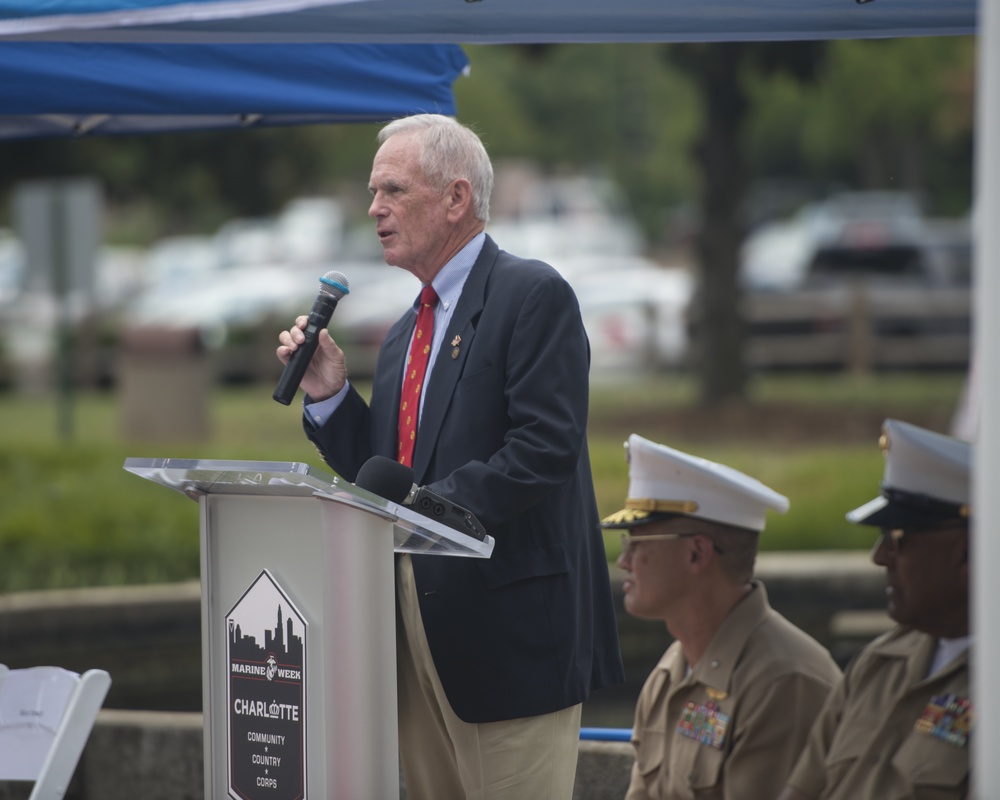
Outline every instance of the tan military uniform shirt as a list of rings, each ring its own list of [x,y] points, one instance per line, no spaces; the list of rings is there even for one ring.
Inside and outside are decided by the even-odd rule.
[[[969,739],[972,708],[969,697],[968,650],[933,676],[925,677],[937,646],[934,637],[911,629],[897,628],[874,641],[857,656],[830,697],[788,782],[811,798],[830,800],[893,800],[897,798],[934,798],[938,800],[967,797],[969,790]]]
[[[685,800],[691,798],[728,798],[773,800],[779,793],[830,690],[838,682],[841,672],[825,648],[770,608],[763,584],[755,582],[753,591],[731,612],[690,674],[678,641],[671,645],[645,683],[637,704],[632,742],[637,753],[626,800]]]

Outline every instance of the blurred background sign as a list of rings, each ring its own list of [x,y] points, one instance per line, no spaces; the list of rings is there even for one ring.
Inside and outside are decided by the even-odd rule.
[[[21,323],[16,325],[9,344],[12,358],[19,363],[23,389],[43,389],[50,381],[49,366],[54,362],[56,382],[58,387],[58,433],[64,441],[73,437],[72,395],[73,391],[73,346],[75,322],[88,313],[93,301],[94,264],[101,233],[102,203],[100,187],[94,179],[76,179],[33,181],[22,184],[15,190],[15,226],[23,244],[28,268],[24,273],[24,303],[20,305]]]
[[[24,278],[24,290],[28,292],[49,292],[62,297],[77,293],[86,298],[92,298],[94,283],[94,262],[101,235],[102,202],[100,188],[96,180],[84,178],[31,181],[19,185],[15,192],[15,226],[26,250],[28,269]]]

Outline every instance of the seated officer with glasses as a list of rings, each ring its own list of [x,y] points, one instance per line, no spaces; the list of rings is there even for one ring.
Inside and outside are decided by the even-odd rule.
[[[847,514],[848,521],[882,529],[872,554],[873,561],[886,569],[888,613],[899,626],[866,646],[852,661],[817,722],[780,799],[799,800],[810,798],[857,800],[892,798],[963,798],[969,795],[969,740],[973,709],[969,689],[969,519],[971,445],[894,419],[885,422],[880,442],[886,460],[881,496]]]
[[[625,610],[639,617],[662,620],[675,639],[645,683],[637,704],[632,740],[636,755],[626,800],[702,798],[773,799],[781,789],[830,690],[840,678],[840,671],[826,649],[770,608],[764,586],[753,578],[759,533],[764,527],[766,510],[787,511],[788,499],[741,472],[632,435],[625,444],[630,480],[625,509],[603,520],[603,527],[624,529],[619,565],[624,571]]]

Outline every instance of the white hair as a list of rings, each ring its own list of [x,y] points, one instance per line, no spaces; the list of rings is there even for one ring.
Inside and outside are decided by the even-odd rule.
[[[485,148],[477,134],[451,117],[437,114],[420,114],[393,120],[378,132],[378,143],[382,143],[395,134],[416,132],[421,136],[420,166],[429,182],[442,187],[459,177],[468,180],[472,188],[473,208],[476,218],[485,223],[489,221],[490,200],[494,182],[493,168]]]

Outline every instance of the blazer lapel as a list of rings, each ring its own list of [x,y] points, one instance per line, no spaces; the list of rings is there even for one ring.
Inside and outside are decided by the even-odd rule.
[[[421,415],[414,454],[413,467],[418,484],[422,482],[436,446],[445,415],[456,386],[463,373],[467,354],[473,345],[479,316],[485,303],[486,285],[496,260],[499,248],[488,235],[482,250],[467,278],[441,347],[434,364]],[[400,391],[397,387],[397,399]]]

